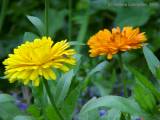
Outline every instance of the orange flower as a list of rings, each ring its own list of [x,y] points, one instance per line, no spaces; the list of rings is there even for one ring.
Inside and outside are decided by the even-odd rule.
[[[90,38],[87,44],[88,44],[90,48],[89,52],[91,57],[95,57],[101,55],[107,55],[108,60],[109,59],[112,59],[112,56],[117,53],[121,51],[126,51],[132,49],[137,49],[142,47],[144,42],[147,40],[144,32],[140,33],[139,27],[134,29],[131,27],[124,27],[122,31],[121,31],[119,27],[116,28],[113,28],[111,33],[108,29],[101,30]]]

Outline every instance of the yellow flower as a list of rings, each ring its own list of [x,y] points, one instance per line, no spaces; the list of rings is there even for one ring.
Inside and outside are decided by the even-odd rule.
[[[53,69],[59,69],[65,72],[69,70],[69,67],[65,66],[68,64],[73,65],[76,63],[75,57],[74,59],[73,56],[76,52],[72,49],[67,49],[70,47],[66,40],[61,41],[56,43],[53,46],[53,42],[50,37],[42,37],[42,39],[36,39],[32,42],[27,42],[19,46],[15,49],[13,54],[9,54],[9,58],[6,59],[3,63],[5,66],[6,71],[5,72],[6,78],[8,78],[10,82],[11,83],[12,83],[18,80],[24,83],[26,86],[31,80],[34,86],[39,86],[40,78],[41,77],[43,77],[48,80],[54,80],[56,79],[56,75]]]
[[[109,59],[112,59],[112,56],[117,53],[121,51],[126,51],[132,49],[137,49],[142,47],[144,42],[147,40],[144,32],[140,33],[139,27],[134,29],[131,27],[124,27],[122,31],[121,31],[119,27],[116,28],[113,28],[111,32],[107,29],[101,30],[90,38],[88,42],[88,44],[90,48],[89,52],[91,57],[95,57],[101,55],[107,55],[108,60]]]

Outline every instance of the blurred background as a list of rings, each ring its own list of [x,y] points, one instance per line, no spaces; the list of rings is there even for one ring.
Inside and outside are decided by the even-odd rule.
[[[68,39],[68,41],[77,41],[81,43],[86,43],[90,36],[94,34],[100,30],[105,28],[110,29],[119,26],[123,29],[123,26],[127,26],[140,27],[142,31],[146,32],[147,37],[149,46],[155,53],[159,58],[160,56],[160,1],[158,0],[71,0],[50,0],[49,21],[49,34],[53,39],[55,41],[59,41],[63,39]],[[13,49],[14,48],[22,43],[24,39],[24,34],[30,33],[36,36],[40,36],[36,29],[32,24],[27,18],[27,15],[35,16],[39,18],[44,22],[44,0],[0,0],[0,77],[0,92],[10,93],[11,94],[17,96],[21,98],[23,94],[19,84],[9,84],[7,80],[3,78],[4,67],[1,62],[6,58],[9,53],[12,53]],[[123,92],[121,89],[121,84],[115,74],[120,73],[116,58],[111,61],[106,61],[105,63],[101,63],[107,59],[104,57],[90,58],[88,52],[88,47],[85,45],[82,46],[74,46],[78,53],[82,54],[82,62],[80,70],[77,75],[76,79],[80,81],[85,79],[87,75],[96,65],[100,63],[100,72],[95,75],[90,77],[89,87],[87,89],[81,96],[79,100],[80,106],[85,103],[89,99],[94,96],[103,96],[109,94],[119,95],[123,96]],[[136,67],[146,75],[152,78],[147,66],[146,62],[143,57],[142,50],[136,50],[132,51],[123,53],[123,59],[127,64],[132,65]],[[132,90],[132,86],[134,82],[132,75],[128,72],[126,72],[126,78],[129,84],[127,89],[130,91]],[[117,68],[116,70],[113,68]]]

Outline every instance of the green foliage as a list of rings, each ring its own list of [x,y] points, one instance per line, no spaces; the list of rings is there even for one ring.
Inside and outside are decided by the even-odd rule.
[[[103,61],[105,62],[102,62],[95,66],[87,75],[84,82],[83,87],[82,89],[85,90],[83,89],[87,89],[86,88],[90,81],[89,82],[90,78],[91,77],[98,72],[100,72],[103,68],[104,70],[105,65],[106,67],[107,61]]]
[[[124,0],[124,6],[121,8],[117,10],[116,9],[117,15],[115,21],[116,25],[118,25],[122,27],[127,25],[134,26],[134,27],[137,26],[141,26],[143,25],[148,21],[151,14],[150,9],[149,7],[145,6],[142,5],[144,5],[145,5],[144,0],[128,0],[126,1]],[[143,6],[137,6],[140,5],[141,5]],[[140,11],[142,12],[139,12]]]
[[[160,47],[159,42],[160,39],[159,34],[160,30],[159,23],[159,1],[153,0],[82,0],[72,1],[60,0],[62,1],[54,0],[49,0],[49,19],[48,17],[49,36],[54,38],[54,42],[70,38],[69,43],[72,47],[76,49],[77,53],[75,57],[77,60],[77,65],[73,66],[72,70],[64,74],[60,74],[57,70],[57,81],[47,81],[49,84],[49,88],[56,104],[57,108],[60,112],[65,120],[69,120],[78,118],[81,120],[135,120],[135,118],[144,117],[145,120],[160,120],[160,92],[159,88],[160,82],[160,70],[159,53]],[[13,49],[22,42],[31,41],[34,39],[45,35],[44,12],[44,1],[40,0],[38,1],[28,0],[16,1],[0,0],[0,58],[2,62],[8,55],[8,53],[12,53]],[[88,49],[86,43],[90,36],[94,34],[100,30],[105,28],[109,29],[120,25],[121,29],[125,26],[141,27],[141,31],[147,32],[148,43],[154,52],[154,53],[146,46],[143,47],[143,51],[144,57],[142,56],[141,50],[128,52],[122,55],[124,60],[124,66],[125,72],[124,76],[127,80],[127,86],[128,92],[131,91],[129,98],[117,96],[119,93],[123,92],[122,87],[123,87],[122,82],[120,79],[121,74],[119,66],[116,59],[110,61],[106,61],[106,58],[101,57],[92,59],[88,57]],[[40,86],[36,88],[30,85],[31,91],[34,98],[28,108],[25,112],[20,111],[15,104],[15,99],[7,94],[0,94],[0,119],[7,120],[61,120],[56,111],[51,104],[51,101],[43,84],[43,79],[42,77]],[[4,92],[10,91],[10,88],[6,87],[9,83],[4,83],[5,79],[1,77],[0,80],[0,89]],[[99,111],[102,107],[107,108],[107,115],[103,116],[103,117],[99,115]],[[96,89],[91,97],[86,89],[91,87],[90,86],[94,86]],[[88,101],[83,107],[83,103],[79,103],[79,98]],[[0,73],[3,77],[4,69],[2,64],[1,67]],[[72,9],[69,9],[68,5],[70,1]],[[89,100],[92,96],[97,96],[100,98],[93,98]],[[143,74],[138,71],[137,70],[140,65],[140,70]],[[71,37],[69,36],[68,31],[71,31]],[[145,58],[148,65],[144,64]],[[80,110],[80,114],[74,112]],[[141,6],[136,6],[136,5],[143,5]]]
[[[157,114],[159,114],[158,111],[159,108],[157,108],[157,103],[159,103],[160,99],[159,100],[160,96],[160,93],[156,87],[154,86],[153,85],[146,77],[134,69],[132,69],[132,71],[135,75],[136,79],[136,85],[134,89],[134,97],[137,102],[141,108],[145,111],[146,111],[147,116],[145,117],[149,120],[150,119],[156,119]]]
[[[14,98],[7,94],[0,94],[0,101],[1,103],[6,102],[13,102],[14,100]]]
[[[157,57],[153,54],[151,50],[145,46],[143,48],[143,52],[146,59],[148,65],[151,72],[156,76],[156,72],[158,68],[160,65],[160,63]]]
[[[44,29],[45,31],[44,27],[45,29],[44,24],[38,17],[31,16],[27,16],[27,17],[32,24],[36,27],[39,32],[39,33],[42,37],[44,34]]]
[[[114,84],[116,83],[117,78],[115,70],[114,69],[110,77],[107,81],[102,80],[100,81],[101,80],[93,81],[92,80],[93,83],[98,89],[102,97],[103,96],[110,94],[112,92]]]
[[[60,10],[50,9],[49,12],[49,36],[54,37],[55,37],[55,33],[59,30],[64,26],[64,20],[66,16],[68,11],[65,9],[58,11]]]
[[[0,94],[0,119],[7,120],[18,120],[22,119],[27,120],[36,120],[30,116],[21,116],[23,113],[18,108],[15,103],[15,99],[11,96],[6,94]]]
[[[45,109],[45,113],[47,118],[49,119],[47,120],[53,120],[53,118],[56,120],[61,120],[55,111],[55,109],[51,106],[47,106]]]
[[[98,98],[94,98],[89,101],[85,104],[81,110],[80,114],[83,114],[96,108],[100,107],[104,107],[113,108],[121,111],[124,112],[137,115],[143,115],[144,113],[139,107],[137,103],[133,100],[117,96],[103,96],[105,97]]]
[[[147,78],[143,75],[139,73],[139,72],[134,69],[132,69],[132,71],[135,75],[138,81],[142,86],[143,84],[145,88],[152,92],[152,94],[156,97],[159,102],[160,99],[160,92],[154,87],[156,86],[153,86],[151,82],[149,82]]]
[[[145,89],[143,85],[138,84],[135,88],[134,92],[136,101],[137,101],[142,108],[143,109],[147,111],[148,112],[153,112],[154,109],[156,105],[156,101],[153,95],[149,90]],[[143,98],[143,102],[142,100]]]
[[[31,105],[27,108],[27,112],[34,117],[38,119],[40,116],[40,109],[35,105]]]
[[[72,119],[73,118],[73,114],[76,107],[79,96],[80,96],[81,84],[79,85],[70,92],[68,96],[67,96],[65,100],[61,106],[62,106],[61,109],[61,113],[63,113],[63,116],[68,120]]]
[[[81,114],[79,117],[80,120],[99,120],[100,119],[98,111],[98,109],[97,109],[90,111],[84,114]]]
[[[16,116],[16,118],[15,116],[13,120],[37,120],[29,116]]]
[[[126,7],[125,9],[125,7],[117,11],[117,16],[115,20],[115,24],[122,27],[127,25],[130,26],[139,26],[143,25],[148,21],[150,14],[148,11],[149,11],[148,8],[144,7],[142,8],[140,7],[136,9],[132,7]],[[139,12],[140,11],[142,12]]]
[[[24,43],[26,41],[33,41],[33,39],[38,38],[40,38],[38,36],[30,32],[25,32],[23,38]]]
[[[71,84],[72,81],[71,80],[73,79],[74,73],[72,69],[71,71],[70,71],[67,73],[63,75],[62,76],[59,80],[57,84],[56,91],[55,92],[55,96],[57,104],[57,105],[61,105],[64,101],[65,97],[66,97],[69,90],[69,88]]]
[[[110,119],[116,120],[120,120],[121,114],[122,113],[118,110],[116,109],[112,109],[110,110],[109,110],[107,114],[108,114],[105,119],[101,119],[104,120],[112,120]]]

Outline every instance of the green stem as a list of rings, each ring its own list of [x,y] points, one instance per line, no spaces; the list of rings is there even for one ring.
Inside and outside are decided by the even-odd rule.
[[[72,0],[69,0],[68,4],[69,6],[69,21],[68,26],[69,24],[68,29],[68,35],[70,42],[72,38],[71,34],[72,36],[71,32],[72,34]]]
[[[84,41],[87,30],[88,27],[89,17],[88,11],[87,11],[83,19],[83,21],[80,27],[80,30],[76,41],[80,42],[78,43],[83,43],[83,41]],[[82,46],[77,45],[76,48],[77,51],[80,51],[81,47]]]
[[[48,28],[49,30],[48,26],[49,26],[48,18],[49,4],[49,0],[45,0],[45,35],[48,36]]]
[[[50,100],[50,101],[52,105],[55,110],[55,111],[61,120],[64,120],[56,105],[53,97],[51,93],[50,88],[48,84],[47,80],[42,80],[44,81],[44,85],[46,89],[46,91]]]
[[[124,96],[127,97],[128,97],[127,86],[127,82],[124,76],[124,67],[123,63],[122,56],[123,55],[119,54],[119,64],[121,72],[121,81],[123,82]]]
[[[8,4],[8,0],[3,0],[2,3],[1,11],[0,18],[0,33],[2,28],[3,23],[6,13],[7,6]]]
[[[44,81],[44,85],[46,89],[46,91],[50,100],[51,103],[55,111],[61,120],[64,120],[62,116],[57,107],[53,97],[51,93],[50,88],[48,84],[47,80],[42,80]],[[48,28],[49,24],[48,19],[49,3],[49,0],[45,0],[45,35],[48,36]]]

